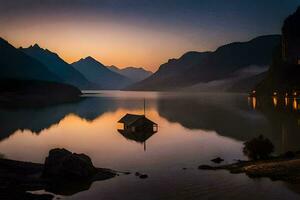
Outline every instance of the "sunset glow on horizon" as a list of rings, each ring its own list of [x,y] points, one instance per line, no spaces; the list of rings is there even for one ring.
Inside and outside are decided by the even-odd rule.
[[[173,1],[136,1],[130,0],[120,1],[116,0],[88,1],[71,1],[67,0],[59,1],[44,1],[24,0],[17,3],[1,1],[0,12],[0,37],[5,39],[16,47],[27,47],[36,43],[44,48],[57,53],[67,62],[71,63],[90,55],[105,65],[115,65],[122,68],[130,66],[143,67],[154,72],[162,64],[166,62],[171,58],[177,58],[188,51],[200,51],[215,50],[218,46],[235,41],[246,41],[260,35],[269,34],[276,34],[280,32],[280,26],[285,16],[296,8],[297,2],[287,3],[280,1],[272,1],[273,7],[265,10],[265,3],[253,3],[249,1],[241,3],[234,1],[228,3],[217,1],[186,1],[177,0]],[[251,9],[256,9],[256,13],[251,13]],[[278,20],[274,20],[275,13]]]

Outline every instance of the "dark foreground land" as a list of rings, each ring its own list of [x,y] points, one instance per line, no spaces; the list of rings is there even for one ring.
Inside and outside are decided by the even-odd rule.
[[[0,200],[12,199],[33,200],[40,199],[42,200],[53,199],[54,196],[50,194],[39,194],[28,192],[42,190],[59,195],[71,195],[81,191],[88,190],[94,181],[104,180],[116,176],[118,172],[108,169],[94,167],[91,162],[88,156],[81,154],[72,153],[64,149],[54,149],[49,152],[49,155],[46,159],[45,164],[41,164],[4,159],[0,159]],[[205,170],[227,170],[234,174],[243,173],[247,174],[251,178],[267,177],[273,180],[280,180],[296,184],[300,184],[300,152],[295,153],[290,152],[281,156],[271,158],[267,160],[247,161],[239,161],[233,164],[217,166],[200,165],[198,169]]]
[[[80,90],[73,86],[65,84],[53,82],[34,80],[0,80],[0,106],[11,107],[22,107],[20,108],[29,107],[40,107],[58,104],[63,103],[71,102],[79,100],[81,94],[82,94]]]
[[[114,177],[117,173],[112,170],[100,168],[95,168],[92,164],[90,159],[85,154],[75,154],[63,149],[55,149],[50,151],[49,155],[46,159],[45,164],[41,164],[11,160],[0,158],[0,199],[3,200],[11,199],[16,200],[33,200],[37,199],[42,200],[53,199],[53,195],[49,194],[34,194],[27,191],[45,190],[45,191],[60,195],[71,195],[81,191],[89,189],[92,183],[96,181],[108,179]]]
[[[285,181],[291,183],[300,184],[300,152],[295,153],[289,152],[284,155],[279,156],[271,158],[267,160],[247,161],[239,161],[239,162],[227,165],[216,166],[202,165],[199,166],[199,169],[206,170],[227,170],[234,174],[243,173],[247,175],[251,178],[269,177],[272,180],[280,180]]]

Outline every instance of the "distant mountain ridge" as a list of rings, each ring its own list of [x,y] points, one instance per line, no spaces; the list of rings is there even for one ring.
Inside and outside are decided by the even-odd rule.
[[[5,40],[0,37],[0,80],[8,79],[27,80],[40,80],[45,81],[62,82],[61,78],[52,72],[42,63],[14,47]]]
[[[129,67],[123,68],[121,69],[115,66],[108,66],[108,68],[112,71],[116,72],[130,79],[134,82],[142,81],[143,80],[149,77],[153,73],[150,71],[148,71],[141,67]]]
[[[89,56],[76,62],[72,63],[72,66],[85,76],[89,81],[98,85],[103,89],[121,89],[127,86],[133,82],[128,78],[124,76],[110,70],[100,62]]]
[[[127,87],[126,90],[175,90],[179,88],[189,87],[196,84],[203,83],[221,79],[230,78],[234,75],[235,72],[251,65],[262,66],[266,66],[270,64],[274,48],[281,42],[281,35],[268,35],[258,37],[246,42],[235,42],[219,47],[215,52],[189,52],[177,59],[171,59],[166,63],[161,65],[158,71],[156,72],[148,78],[142,81]]]
[[[41,48],[39,45],[35,44],[34,46],[31,46],[27,48],[20,48],[20,50],[44,64],[48,69],[59,77],[63,82],[68,84],[73,85],[82,89],[86,89],[92,86],[92,83],[91,83],[78,71],[71,65],[67,63],[55,53],[50,51],[51,50]]]

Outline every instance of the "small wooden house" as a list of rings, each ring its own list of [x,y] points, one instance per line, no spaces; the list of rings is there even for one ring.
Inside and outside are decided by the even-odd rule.
[[[149,119],[144,116],[146,115],[137,115],[131,114],[127,114],[119,120],[118,123],[122,123],[123,125],[123,129],[120,130],[127,131],[135,132],[146,131],[157,132],[158,130],[158,125]]]

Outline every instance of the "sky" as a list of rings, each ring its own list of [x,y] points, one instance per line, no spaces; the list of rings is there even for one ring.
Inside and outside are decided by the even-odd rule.
[[[162,64],[166,62],[171,58],[176,58],[188,51],[214,51],[218,46],[237,41],[246,41],[258,36],[262,35],[279,33],[284,19],[295,11],[300,4],[300,0],[9,0],[0,0],[0,37],[4,38],[16,47],[27,47],[36,43],[41,46],[57,53],[69,64],[90,55],[106,65],[115,65],[122,68],[129,66],[143,67],[154,72]]]

